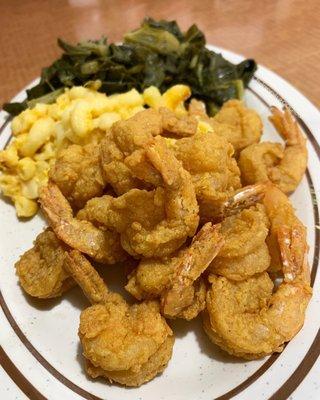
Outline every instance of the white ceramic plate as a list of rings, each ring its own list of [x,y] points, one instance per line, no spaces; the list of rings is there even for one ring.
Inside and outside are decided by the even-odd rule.
[[[172,324],[177,337],[172,359],[164,373],[152,381],[137,389],[127,389],[98,380],[91,380],[85,375],[77,333],[80,313],[88,304],[77,287],[58,300],[42,301],[32,300],[23,293],[18,283],[13,266],[18,257],[31,246],[34,239],[44,226],[44,221],[39,215],[26,223],[18,221],[13,207],[8,202],[0,201],[0,264],[1,268],[0,325],[0,359],[3,369],[0,368],[0,399],[26,398],[58,400],[62,399],[115,400],[141,399],[146,400],[184,400],[267,399],[281,400],[286,399],[320,399],[320,362],[316,361],[320,351],[320,303],[320,270],[317,274],[319,250],[319,218],[318,203],[320,195],[320,149],[318,141],[320,122],[320,113],[304,96],[277,75],[260,66],[245,96],[247,104],[258,111],[264,122],[264,140],[281,141],[267,119],[270,105],[281,106],[286,103],[291,107],[308,139],[309,162],[307,174],[292,197],[292,201],[297,210],[297,214],[308,228],[309,255],[314,289],[314,295],[308,309],[304,327],[286,347],[282,353],[262,360],[246,362],[229,357],[209,342],[202,330],[199,320],[188,323],[184,321],[177,321]],[[6,113],[0,112],[0,126],[4,123],[0,137],[0,148],[4,148],[10,137],[10,125],[5,123]],[[219,51],[232,62],[240,62],[242,57],[221,49],[212,48]],[[107,278],[109,283],[113,281],[116,271],[111,267]],[[20,102],[24,97],[24,89],[13,99]]]

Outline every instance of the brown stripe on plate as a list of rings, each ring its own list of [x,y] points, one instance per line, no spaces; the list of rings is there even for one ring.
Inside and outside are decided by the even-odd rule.
[[[256,371],[243,382],[233,389],[214,399],[215,400],[228,400],[235,396],[244,390],[248,387],[253,383],[269,369],[273,363],[277,360],[281,353],[276,353],[271,355],[265,363]]]
[[[320,343],[320,328],[317,335],[307,353],[304,358],[301,362],[298,367],[290,377],[268,400],[285,400],[289,398],[289,397],[300,384],[309,372],[316,361],[319,355]]]
[[[13,381],[28,398],[34,400],[47,400],[47,398],[40,393],[22,374],[13,363],[0,345],[0,364],[8,375]]]
[[[4,122],[1,126],[0,129],[0,135],[1,135],[3,131],[4,131],[6,127],[12,119],[13,118],[9,116]],[[6,148],[8,144],[11,139],[12,135],[9,135],[9,136],[4,146],[4,150]]]

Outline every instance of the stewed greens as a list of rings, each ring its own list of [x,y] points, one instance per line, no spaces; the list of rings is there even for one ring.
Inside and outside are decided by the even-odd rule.
[[[254,60],[248,59],[236,65],[228,61],[218,54],[206,48],[205,36],[196,25],[192,25],[185,33],[181,31],[176,21],[156,21],[147,17],[138,29],[126,34],[122,44],[108,44],[107,39],[103,38],[99,40],[82,42],[76,45],[71,45],[58,38],[58,45],[63,51],[63,55],[51,65],[42,70],[40,83],[27,91],[27,99],[21,103],[6,103],[3,108],[12,115],[16,115],[27,107],[39,102],[53,102],[64,87],[71,87],[75,85],[87,85],[96,80],[101,80],[101,85],[99,91],[109,94],[128,91],[132,88],[142,91],[147,87],[152,85],[157,86],[162,93],[171,86],[180,83],[186,84],[191,87],[193,96],[204,101],[210,114],[214,114],[226,100],[233,98],[241,98],[244,89],[248,84],[257,67]]]

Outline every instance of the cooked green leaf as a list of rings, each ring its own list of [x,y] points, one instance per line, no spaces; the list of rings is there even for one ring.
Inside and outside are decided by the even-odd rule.
[[[14,116],[32,103],[53,101],[60,89],[77,85],[84,85],[88,82],[100,80],[101,84],[99,91],[109,94],[127,91],[135,87],[139,92],[151,85],[157,86],[163,92],[173,85],[180,83],[189,85],[193,96],[205,102],[210,115],[216,113],[225,101],[234,98],[241,98],[257,67],[254,60],[245,60],[237,65],[231,63],[218,54],[205,47],[206,42],[204,34],[193,24],[184,34],[180,29],[176,21],[154,20],[150,18],[146,18],[138,29],[124,35],[124,43],[120,45],[108,44],[106,38],[94,41],[89,40],[75,45],[69,44],[58,38],[58,44],[63,51],[63,55],[51,65],[42,70],[40,83],[31,89],[27,91],[27,101],[20,103],[5,104],[4,109]]]

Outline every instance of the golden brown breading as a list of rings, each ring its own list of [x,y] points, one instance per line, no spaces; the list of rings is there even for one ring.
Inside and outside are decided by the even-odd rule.
[[[50,179],[55,182],[61,191],[74,208],[82,208],[88,200],[94,197],[102,195],[105,184],[102,174],[102,170],[100,164],[100,152],[98,144],[89,144],[84,146],[76,145],[72,145],[61,151],[49,173]]]
[[[261,272],[265,271],[269,268],[271,259],[268,248],[267,244],[264,242],[254,250],[242,256],[234,257],[216,257],[210,265],[208,269],[212,273],[223,276],[229,279],[237,281],[246,279],[251,276]]]
[[[231,354],[249,359],[262,357],[274,352],[282,352],[285,343],[292,339],[300,330],[304,322],[306,309],[312,294],[312,290],[310,286],[310,275],[307,256],[308,250],[305,227],[294,214],[294,211],[286,195],[274,186],[270,185],[264,199],[265,210],[271,223],[271,233],[276,239],[279,248],[283,281],[276,289],[267,272],[262,272],[239,282],[212,275],[209,279],[213,286],[207,295],[207,308],[204,318],[204,328],[211,340]],[[249,243],[254,243],[253,238],[246,236]],[[257,229],[252,228],[254,235]],[[233,243],[236,236],[230,241]]]
[[[263,244],[268,234],[269,222],[265,209],[262,204],[258,204],[250,208],[242,210],[240,213],[229,217],[224,220],[221,225],[221,232],[225,239],[225,243],[219,253],[219,257],[239,257],[247,254]]]
[[[98,228],[88,221],[81,221],[73,217],[73,212],[70,205],[57,186],[50,181],[48,185],[41,190],[40,197],[41,206],[50,225],[59,239],[71,247],[79,250],[88,255],[98,262],[102,262],[112,264],[125,259],[126,255],[120,244],[120,238],[118,234],[109,230],[103,230]]]
[[[19,278],[19,281],[24,290],[31,296],[41,298],[49,298],[61,296],[63,292],[74,286],[74,282],[64,267],[64,263],[66,254],[66,248],[63,243],[59,240],[51,229],[47,228],[44,232],[40,233],[37,237],[32,248],[23,254],[15,264],[16,272]]]
[[[75,250],[68,254],[66,266],[68,270],[93,305],[82,312],[80,318],[79,335],[83,349],[83,354],[89,362],[87,366],[88,373],[93,377],[102,376],[129,386],[138,386],[154,377],[163,370],[171,357],[173,344],[173,333],[163,317],[159,314],[159,304],[155,301],[146,302],[130,305],[118,294],[109,292],[103,281],[85,257]]]
[[[145,149],[146,157],[155,169],[162,186],[150,192],[134,189],[117,198],[106,196],[90,200],[84,209],[79,214],[79,218],[86,219],[103,225],[107,228],[115,230],[120,233],[122,246],[129,254],[139,257],[163,257],[170,254],[182,245],[188,237],[193,237],[199,223],[198,208],[194,188],[189,174],[181,165],[175,157],[172,151],[168,149],[163,138],[157,136]],[[146,179],[151,175],[146,171]]]
[[[268,118],[272,121],[279,133],[286,142],[285,148],[280,143],[264,142],[250,145],[240,153],[239,164],[243,183],[248,184],[271,181],[285,193],[289,193],[294,191],[300,182],[306,170],[308,157],[307,153],[306,140],[302,134],[297,123],[288,109],[283,112],[274,107],[272,109],[272,116]]]
[[[198,133],[192,137],[179,140],[175,143],[174,151],[177,158],[182,161],[184,167],[191,175],[193,184],[195,188],[200,210],[200,216],[203,221],[211,221],[217,208],[228,198],[233,194],[235,190],[241,187],[240,178],[240,172],[235,159],[233,157],[233,149],[226,139],[211,132],[206,133]]]
[[[162,118],[162,135],[164,136],[175,137],[179,138],[193,136],[197,131],[198,120],[194,116],[190,115],[178,116],[172,111],[164,107],[160,107],[159,112]]]
[[[172,356],[174,340],[174,336],[169,336],[160,346],[158,350],[143,364],[138,369],[134,367],[128,370],[111,371],[107,371],[99,367],[95,367],[91,362],[87,360],[86,365],[86,371],[91,378],[103,377],[107,378],[110,382],[114,381],[123,385],[131,387],[137,387],[149,381],[164,370]]]
[[[254,143],[259,143],[262,133],[263,125],[260,116],[253,110],[245,107],[242,101],[236,100],[230,100],[223,104],[221,109],[211,120],[211,124],[216,134],[226,138],[233,146],[236,152],[237,153],[246,147]]]
[[[101,159],[105,179],[113,188],[117,195],[123,194],[133,188],[145,188],[145,184],[131,174],[129,167],[124,162],[126,158],[136,151],[139,150],[152,140],[153,136],[161,134],[162,129],[160,113],[153,109],[142,111],[125,121],[119,121],[115,123],[100,144]]]
[[[181,250],[173,256],[162,259],[143,259],[140,263],[136,270],[131,273],[126,289],[128,291],[138,299],[161,298],[161,303],[162,311],[165,316],[172,318],[178,317],[188,319],[194,318],[204,307],[205,295],[206,291],[204,283],[200,277],[221,248],[223,244],[222,236],[219,233],[219,226],[212,226],[209,222],[200,229],[200,230],[194,238],[190,246]]]

